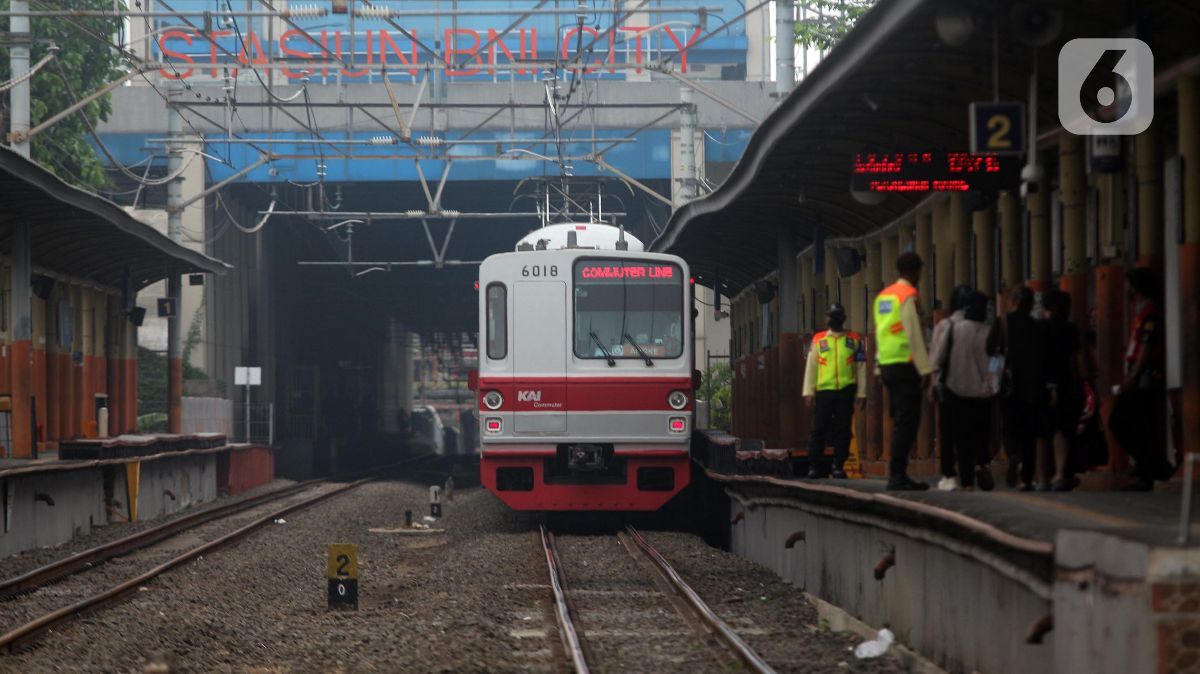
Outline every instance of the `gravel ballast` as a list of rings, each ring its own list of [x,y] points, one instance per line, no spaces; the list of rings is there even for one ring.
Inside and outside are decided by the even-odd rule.
[[[55,561],[143,530],[155,527],[182,517],[251,498],[267,492],[279,490],[294,485],[294,480],[278,479],[271,482],[232,496],[222,496],[214,500],[159,517],[132,523],[120,522],[93,527],[87,535],[78,537],[59,545],[31,549],[0,558],[0,576],[5,579],[17,576]]]
[[[403,528],[405,509],[419,519],[428,512],[428,486],[391,480],[371,483],[286,517],[286,523],[269,525],[238,543],[169,572],[121,603],[101,610],[42,637],[25,653],[0,657],[0,672],[81,671],[139,671],[164,662],[173,671],[233,672],[340,671],[423,672],[466,671],[563,672],[559,639],[554,625],[546,567],[537,537],[537,517],[511,511],[484,489],[459,490],[444,506],[444,517],[431,525],[441,533],[408,534],[370,530]],[[896,671],[894,660],[858,661],[847,651],[858,639],[821,630],[815,611],[800,592],[751,562],[712,548],[692,535],[648,531],[648,538],[706,601],[773,665],[784,671]],[[618,544],[612,531],[561,536],[558,545],[572,588],[584,591],[575,599],[602,607],[592,628],[610,636],[590,641],[606,654],[616,652],[623,671],[725,671],[666,602],[659,601],[652,575]],[[326,549],[327,543],[353,543],[359,547],[359,611],[328,611],[326,604]],[[51,603],[68,585],[60,583],[21,600]],[[692,653],[663,648],[658,639],[684,638],[695,645]],[[21,604],[0,603],[0,622],[11,626],[13,609]],[[618,645],[623,634],[637,638],[637,645]],[[145,569],[121,568],[127,578]],[[608,607],[631,608],[606,617]],[[207,535],[197,530],[188,545]]]

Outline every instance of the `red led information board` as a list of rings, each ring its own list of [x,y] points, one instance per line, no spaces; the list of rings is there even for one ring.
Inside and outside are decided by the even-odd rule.
[[[1019,184],[1019,160],[1014,157],[1005,157],[995,154],[974,154],[967,152],[922,152],[859,153],[854,156],[852,168],[852,190],[873,192],[918,192],[993,191],[1016,188]]]
[[[617,265],[598,263],[588,263],[580,266],[579,271],[580,278],[589,280],[630,279],[673,279],[676,275],[676,268],[671,265],[651,265],[629,264]]]

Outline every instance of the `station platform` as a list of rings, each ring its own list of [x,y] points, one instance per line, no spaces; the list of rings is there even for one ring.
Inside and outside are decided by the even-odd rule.
[[[694,455],[711,495],[721,492],[728,497],[729,548],[764,565],[807,592],[875,628],[889,626],[901,641],[948,671],[1099,672],[1182,672],[1200,668],[1200,547],[1179,541],[1180,492],[1018,492],[1000,485],[992,492],[886,492],[883,479],[814,480],[768,474],[788,460],[757,449],[738,452],[738,439],[724,434],[699,434]],[[1191,540],[1200,540],[1200,527],[1190,526]]]
[[[236,494],[269,482],[275,476],[275,449],[264,445],[230,443],[223,434],[208,433],[188,435],[130,435],[63,442],[58,450],[40,453],[37,459],[0,459],[0,558],[31,548],[57,545],[89,533],[93,527],[148,520],[180,511],[193,505],[213,500],[221,493]]]

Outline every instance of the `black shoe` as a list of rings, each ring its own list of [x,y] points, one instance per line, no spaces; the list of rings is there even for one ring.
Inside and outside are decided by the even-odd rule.
[[[1011,460],[1008,463],[1005,477],[1007,486],[1011,488],[1015,488],[1019,485],[1018,470],[1018,465],[1017,461]]]
[[[1057,480],[1051,483],[1050,490],[1054,492],[1070,492],[1074,487],[1074,485],[1066,481]]]
[[[818,469],[814,468],[810,468],[807,474],[807,479],[821,479],[824,477]]]
[[[992,491],[995,485],[994,478],[990,469],[990,466],[985,465],[977,467],[975,477],[981,490],[986,491]]]
[[[834,469],[831,473],[831,478],[836,479],[843,480],[848,479],[848,475],[841,469]]]
[[[905,475],[890,478],[885,489],[889,491],[923,491],[929,489],[929,485],[923,482],[915,481]]]
[[[1151,480],[1140,478],[1138,480],[1131,484],[1125,486],[1120,489],[1120,491],[1131,492],[1146,492],[1153,491],[1154,487],[1154,482]]]

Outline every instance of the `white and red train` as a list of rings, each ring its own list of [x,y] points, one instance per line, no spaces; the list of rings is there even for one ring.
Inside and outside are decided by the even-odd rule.
[[[476,388],[479,411],[482,483],[512,508],[522,510],[657,510],[690,483],[689,448],[694,419],[692,288],[687,264],[679,257],[643,252],[643,245],[614,226],[593,223],[548,225],[519,241],[516,252],[493,255],[482,262],[479,279],[480,361]]]

